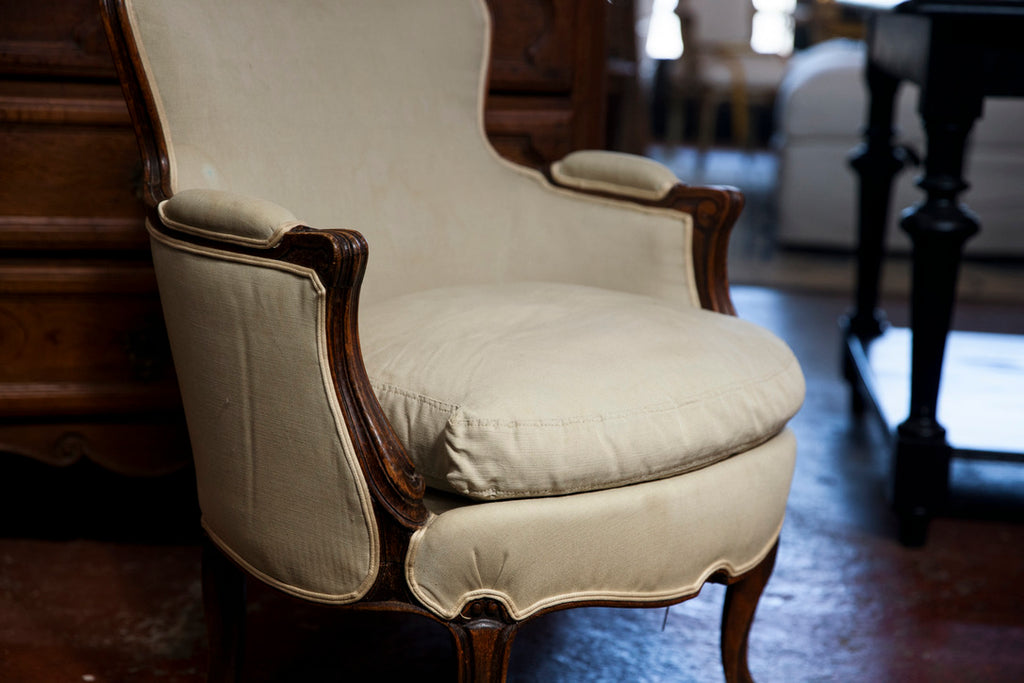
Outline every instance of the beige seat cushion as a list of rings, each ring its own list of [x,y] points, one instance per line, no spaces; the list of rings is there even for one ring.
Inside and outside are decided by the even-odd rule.
[[[779,432],[803,401],[803,375],[787,346],[764,330],[735,318],[635,295],[567,284],[519,283],[476,287],[438,289],[404,296],[365,309],[360,322],[366,365],[381,404],[428,485],[478,499],[498,499],[547,496],[609,488],[666,477],[701,468],[766,441]]]

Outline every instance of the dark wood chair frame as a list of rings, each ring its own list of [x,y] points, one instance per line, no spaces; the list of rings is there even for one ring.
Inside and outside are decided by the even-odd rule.
[[[153,228],[174,238],[229,253],[246,254],[300,265],[315,270],[327,291],[327,331],[331,373],[346,425],[371,494],[381,547],[380,569],[374,585],[362,599],[343,608],[414,613],[444,624],[453,636],[458,663],[458,681],[502,681],[506,678],[512,642],[522,621],[514,620],[499,602],[485,598],[472,601],[454,619],[446,620],[427,610],[411,592],[405,580],[404,561],[411,536],[426,520],[428,513],[422,502],[425,487],[377,401],[363,365],[357,327],[359,292],[367,257],[367,243],[358,232],[347,230],[320,230],[302,226],[290,230],[273,249],[246,248],[184,234],[161,223],[155,207],[171,196],[168,154],[154,100],[120,0],[102,0],[106,28],[142,154],[148,219]],[[660,201],[630,200],[645,206],[673,209],[693,215],[692,255],[701,307],[735,316],[728,288],[726,257],[729,234],[743,206],[742,194],[727,187],[694,187],[678,184]],[[210,644],[209,681],[239,681],[242,677],[246,606],[246,573],[206,538],[202,558],[203,596]],[[727,585],[721,629],[721,653],[726,681],[752,681],[747,664],[747,641],[757,604],[774,566],[778,544],[751,570],[735,577],[719,570],[708,581]],[[552,607],[531,615],[528,620],[563,608],[584,606],[663,607],[694,598],[698,592],[675,599],[651,602],[596,600]],[[590,192],[599,196],[628,199],[617,195]]]

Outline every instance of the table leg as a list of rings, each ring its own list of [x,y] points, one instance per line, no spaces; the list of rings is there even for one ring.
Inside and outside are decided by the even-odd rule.
[[[866,73],[869,100],[867,125],[864,131],[864,142],[851,153],[850,164],[858,177],[858,221],[856,295],[854,308],[841,322],[844,340],[843,373],[850,386],[851,408],[858,415],[864,412],[866,404],[860,386],[862,380],[853,351],[881,334],[886,324],[884,313],[878,308],[879,288],[885,233],[888,220],[892,182],[904,165],[904,155],[892,144],[894,104],[899,80],[881,71],[869,62]]]
[[[925,200],[903,214],[901,225],[913,241],[913,267],[911,305],[912,354],[911,363],[911,395],[908,418],[898,427],[892,478],[893,506],[899,518],[901,541],[911,546],[924,543],[930,518],[943,503],[947,494],[951,448],[936,415],[943,357],[951,320],[963,245],[979,228],[978,222],[956,199],[968,187],[962,176],[966,139],[975,119],[969,114],[957,116],[936,112],[923,114],[927,140],[927,152],[922,179],[918,183],[926,195]]]
[[[885,316],[877,307],[881,264],[884,254],[884,239],[889,212],[891,189],[894,178],[904,166],[904,157],[892,143],[894,103],[899,81],[869,64],[866,73],[869,96],[868,124],[864,132],[864,142],[851,154],[850,165],[858,175],[859,188],[856,299],[855,307],[849,318],[848,331],[865,340],[878,336],[884,328]]]

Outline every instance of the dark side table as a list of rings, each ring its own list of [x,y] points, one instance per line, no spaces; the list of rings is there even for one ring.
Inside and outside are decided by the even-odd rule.
[[[910,81],[921,87],[918,107],[927,139],[920,185],[924,201],[903,212],[899,224],[913,242],[913,270],[910,309],[910,369],[909,414],[891,430],[894,442],[890,495],[900,526],[899,539],[906,545],[923,545],[931,518],[942,509],[948,495],[950,463],[955,454],[937,414],[940,381],[950,328],[963,244],[980,229],[979,221],[957,198],[968,186],[963,177],[965,146],[973,124],[982,114],[985,97],[1024,96],[1024,0],[911,0],[903,2],[839,0],[866,13],[868,54],[866,73],[869,101],[863,144],[854,152],[850,163],[859,177],[858,260],[856,302],[849,316],[842,321],[844,344],[844,373],[851,384],[855,411],[870,406],[885,419],[870,365],[871,347],[887,334],[885,316],[878,308],[879,280],[892,180],[914,155],[893,142],[894,99],[901,81]]]

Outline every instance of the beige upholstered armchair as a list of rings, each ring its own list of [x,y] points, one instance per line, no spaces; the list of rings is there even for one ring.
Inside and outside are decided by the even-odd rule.
[[[742,199],[729,189],[686,187],[652,161],[605,152],[575,153],[544,175],[498,159],[482,134],[481,102],[488,61],[488,18],[483,1],[105,0],[105,18],[145,159],[153,256],[191,437],[205,531],[204,591],[211,636],[211,679],[232,680],[240,674],[246,575],[311,602],[422,614],[449,627],[457,647],[459,680],[503,680],[518,625],[553,610],[582,605],[663,606],[690,598],[710,579],[728,584],[721,643],[727,680],[747,680],[746,641],[757,601],[771,571],[794,463],[795,443],[785,425],[803,400],[803,377],[788,347],[766,332],[732,316],[725,278],[726,239]]]

